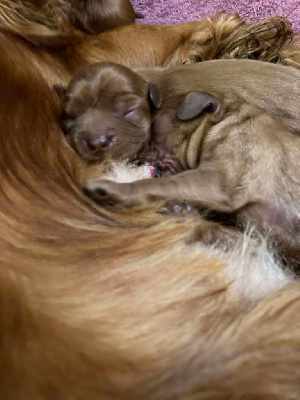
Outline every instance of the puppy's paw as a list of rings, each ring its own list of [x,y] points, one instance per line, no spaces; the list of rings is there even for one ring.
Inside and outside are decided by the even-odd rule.
[[[111,181],[107,180],[95,179],[91,179],[93,180],[88,180],[82,190],[90,197],[98,203],[104,206],[113,206],[125,202],[122,198],[122,191],[120,187],[125,184],[121,184]]]

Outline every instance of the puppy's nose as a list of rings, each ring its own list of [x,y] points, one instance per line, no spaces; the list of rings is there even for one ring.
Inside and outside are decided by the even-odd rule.
[[[117,140],[116,136],[112,133],[108,133],[106,134],[102,134],[102,135],[85,139],[87,149],[91,152],[105,151],[109,149]]]

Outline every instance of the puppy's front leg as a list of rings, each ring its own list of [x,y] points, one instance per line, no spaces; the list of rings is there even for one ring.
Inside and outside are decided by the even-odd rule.
[[[121,203],[125,205],[135,205],[148,203],[157,200],[170,200],[186,201],[195,205],[200,204],[205,207],[224,212],[230,212],[234,211],[233,207],[230,201],[230,196],[226,192],[226,188],[222,183],[222,177],[219,172],[208,170],[200,170],[194,170],[186,171],[177,175],[155,179],[146,179],[137,181],[130,183],[118,183],[111,181],[97,179],[88,181],[84,189],[97,201],[101,203],[112,204]]]

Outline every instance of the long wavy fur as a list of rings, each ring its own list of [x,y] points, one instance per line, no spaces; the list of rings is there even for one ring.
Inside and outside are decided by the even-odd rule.
[[[290,23],[282,17],[271,17],[265,20],[255,23],[247,23],[237,15],[228,16],[224,12],[207,19],[209,23],[205,29],[194,34],[191,39],[193,43],[189,48],[187,56],[185,52],[181,56],[182,62],[187,63],[192,63],[221,58],[240,58],[253,59],[267,62],[280,63],[293,66],[299,68],[300,63],[299,52],[300,48],[299,41],[299,34],[292,31]]]

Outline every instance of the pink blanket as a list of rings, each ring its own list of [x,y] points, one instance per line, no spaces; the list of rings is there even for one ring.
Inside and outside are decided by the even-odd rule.
[[[203,18],[203,16],[211,15],[224,10],[230,13],[237,13],[250,21],[255,21],[264,19],[270,16],[284,16],[292,23],[293,29],[300,32],[300,1],[296,0],[215,0],[214,1],[208,0],[131,0],[134,7],[137,12],[141,12],[145,18],[139,21],[143,23],[152,24],[172,24],[194,20]]]

